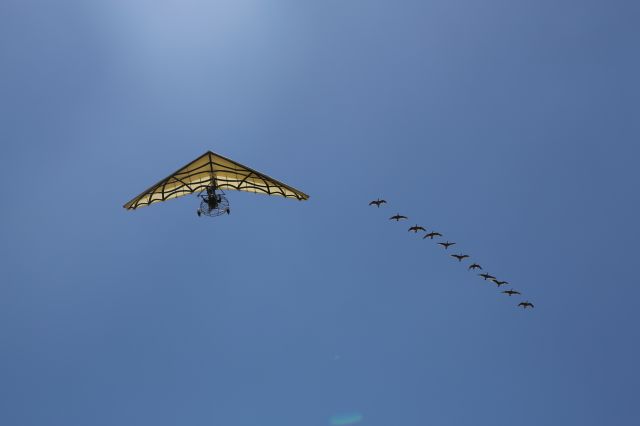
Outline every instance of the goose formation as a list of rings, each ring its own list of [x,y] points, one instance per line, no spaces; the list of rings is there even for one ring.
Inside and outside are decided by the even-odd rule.
[[[427,239],[434,240],[434,238],[439,238],[444,236],[440,232],[434,231],[429,232],[422,226],[417,224],[408,228],[408,232],[412,232],[416,234],[419,232],[424,232],[423,239]],[[498,288],[511,284],[507,281],[501,280],[486,272],[476,274],[486,281],[492,281]],[[456,259],[461,264],[465,259],[468,259],[472,256],[462,253],[450,254],[449,256]],[[386,200],[379,198],[370,202],[368,206],[375,206],[379,208],[382,204],[387,204]],[[438,241],[437,244],[441,246],[446,250],[457,243],[448,241]],[[398,213],[388,219],[398,222],[402,220],[408,220],[407,216]],[[534,305],[527,300],[516,304],[524,310],[528,308],[534,308]],[[467,267],[468,271],[483,270],[483,267],[479,264],[474,262]],[[521,295],[521,293],[513,289],[500,291],[510,297],[514,295]]]

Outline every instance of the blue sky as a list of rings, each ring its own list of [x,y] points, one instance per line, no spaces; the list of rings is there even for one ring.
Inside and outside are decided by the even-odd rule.
[[[637,417],[640,346],[637,267],[640,64],[636,1],[369,1],[147,0],[73,1],[3,0],[0,4],[0,127],[3,204],[0,213],[0,425],[228,425],[328,425],[335,414],[360,413],[363,425],[631,425]],[[196,217],[197,200],[187,197],[133,212],[122,210],[122,203],[206,150],[213,150],[288,183],[312,195],[307,203],[243,193],[229,193],[233,215],[213,220]],[[386,220],[396,211],[409,215],[410,222],[441,231],[492,273],[513,283],[537,308],[527,312],[445,254],[441,248],[406,232],[407,225]],[[390,203],[377,211],[366,204],[380,195]]]

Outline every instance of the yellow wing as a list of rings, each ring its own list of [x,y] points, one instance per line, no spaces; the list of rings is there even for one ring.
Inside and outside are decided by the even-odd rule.
[[[239,163],[209,151],[204,154],[126,203],[123,207],[127,209],[134,209],[203,190],[212,185],[217,189],[228,190],[236,190],[280,196],[302,200],[306,200],[310,197],[304,193]]]

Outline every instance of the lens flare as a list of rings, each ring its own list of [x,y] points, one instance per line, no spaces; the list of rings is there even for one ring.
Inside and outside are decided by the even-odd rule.
[[[350,425],[358,423],[363,420],[363,415],[359,413],[356,412],[352,413],[347,413],[336,415],[331,417],[330,422],[331,426],[339,426]]]

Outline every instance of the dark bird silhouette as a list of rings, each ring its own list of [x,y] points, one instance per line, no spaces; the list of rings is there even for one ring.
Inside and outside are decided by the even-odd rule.
[[[468,258],[471,256],[465,254],[452,254],[449,256],[456,258],[460,263],[463,259]]]
[[[510,284],[506,281],[501,281],[494,278],[494,279],[491,280],[499,287],[503,285],[505,285]]]
[[[371,201],[369,204],[369,206],[375,205],[379,208],[381,204],[385,204],[387,203],[386,200],[382,199],[376,199],[378,200]]]
[[[437,243],[442,246],[446,249],[447,249],[451,246],[457,244],[452,242],[446,241],[448,242],[441,243],[443,242]]]
[[[434,231],[427,234],[423,237],[423,239],[428,238],[433,239],[435,237],[441,237],[442,235],[441,233],[437,232]]]
[[[399,214],[397,214],[389,218],[389,220],[397,220],[395,221],[406,220],[407,218],[408,217]]]
[[[416,225],[414,225],[408,229],[409,232],[414,231],[412,232],[417,233],[419,231],[425,231],[426,233],[426,229],[424,227]]]
[[[493,279],[495,279],[495,277],[491,275],[486,273],[481,273],[483,274],[477,274],[480,276],[484,278],[484,280]]]
[[[519,294],[517,295],[521,294],[520,292],[513,290],[509,289],[511,290],[502,291],[502,293],[507,294],[510,296],[514,295],[515,294]]]
[[[482,270],[483,269],[479,264],[475,263],[474,263],[468,267],[469,270],[473,270],[478,269]]]
[[[523,302],[521,302],[517,305],[520,307],[521,305],[525,310],[527,307],[534,308],[534,305],[531,303],[527,301]]]

